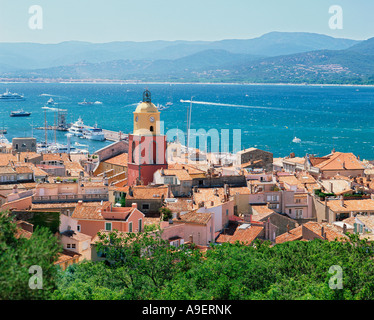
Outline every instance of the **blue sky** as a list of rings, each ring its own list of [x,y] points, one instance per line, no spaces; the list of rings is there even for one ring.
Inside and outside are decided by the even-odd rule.
[[[272,31],[297,31],[321,33],[341,38],[366,39],[374,36],[374,0],[213,0],[92,0],[0,0],[0,42],[24,42],[57,43],[62,41],[75,40],[94,42],[170,40],[200,40],[247,39],[257,37]],[[43,30],[31,30],[28,26],[30,15],[28,11],[31,5],[40,5],[43,10]],[[343,30],[330,30],[328,23],[331,16],[328,11],[331,5],[340,5],[343,10]]]

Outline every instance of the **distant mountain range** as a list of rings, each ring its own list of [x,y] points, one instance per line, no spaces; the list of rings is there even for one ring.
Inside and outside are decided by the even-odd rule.
[[[313,83],[341,83],[374,84],[374,38],[364,41],[341,39],[313,33],[295,33],[271,32],[260,37],[246,40],[198,41],[113,42],[100,44],[74,41],[55,44],[17,43],[0,43],[0,78],[40,79],[109,79],[113,80],[222,82]]]

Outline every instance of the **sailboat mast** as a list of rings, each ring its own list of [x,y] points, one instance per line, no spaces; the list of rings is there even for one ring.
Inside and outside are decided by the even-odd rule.
[[[191,96],[189,112],[188,123],[187,140],[187,152],[189,153],[190,131],[191,120],[192,110],[192,101],[193,97]]]
[[[45,143],[47,146],[47,125],[46,114],[46,110],[44,110],[45,116]]]

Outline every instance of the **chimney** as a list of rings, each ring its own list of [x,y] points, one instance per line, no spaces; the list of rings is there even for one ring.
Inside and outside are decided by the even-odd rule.
[[[321,226],[321,235],[324,239],[325,237],[324,226]]]
[[[193,242],[193,237],[192,233],[189,237],[189,240],[192,244]]]
[[[344,206],[344,197],[342,196],[340,197],[341,205],[343,208]]]
[[[132,203],[132,207],[133,209],[137,209],[137,203]]]
[[[83,202],[82,200],[79,200],[78,203],[79,206],[81,206]]]
[[[347,231],[347,227],[345,223],[343,225],[343,233],[345,234]]]
[[[287,225],[287,233],[289,233],[290,229],[290,227],[288,223]]]
[[[180,212],[176,212],[178,213],[176,215],[178,220],[180,220]]]

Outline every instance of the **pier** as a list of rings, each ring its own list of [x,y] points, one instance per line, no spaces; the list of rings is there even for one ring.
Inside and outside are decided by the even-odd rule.
[[[123,132],[119,131],[119,132],[103,129],[102,130],[105,136],[106,140],[110,141],[114,141],[114,142],[122,140],[126,140],[128,138],[128,134],[124,134]]]
[[[119,131],[120,132],[103,129],[102,130],[103,132],[106,140],[116,142],[121,140],[125,140],[128,138],[128,134],[124,134],[123,132]],[[66,127],[46,126],[48,127],[38,127],[34,129],[41,130],[45,130],[68,131],[68,128]],[[87,126],[85,127],[89,128],[93,128],[95,127]]]

